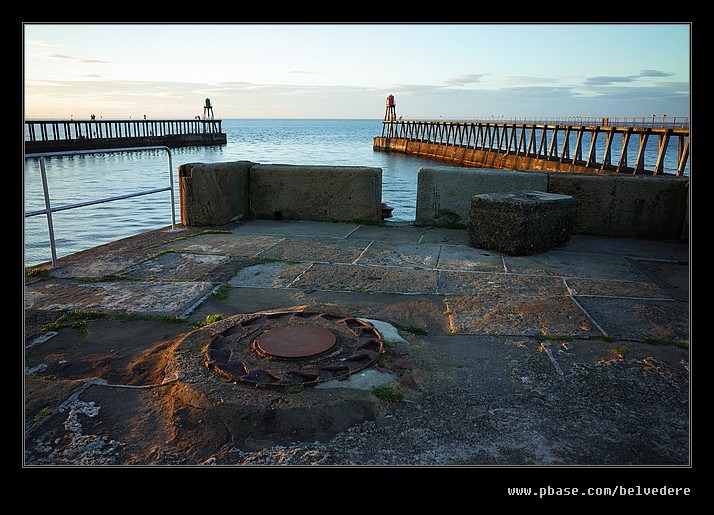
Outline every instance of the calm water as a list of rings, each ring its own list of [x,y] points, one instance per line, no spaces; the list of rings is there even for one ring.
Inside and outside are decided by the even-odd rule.
[[[176,222],[180,222],[177,169],[179,165],[194,162],[224,162],[244,160],[265,164],[274,163],[310,165],[374,166],[382,169],[383,201],[394,208],[392,221],[412,221],[415,217],[417,172],[420,167],[438,162],[414,157],[373,151],[372,138],[381,135],[381,120],[306,120],[242,119],[238,120],[222,120],[228,143],[224,146],[175,148],[171,150],[174,180]],[[169,186],[168,164],[166,151],[153,150],[141,152],[124,152],[77,156],[56,157],[45,161],[52,207],[56,207]],[[171,225],[171,209],[169,192],[161,193],[52,213],[57,253],[60,257],[146,231]],[[24,257],[26,267],[51,260],[47,224],[44,215],[24,219]],[[37,159],[27,159],[24,164],[25,210],[29,212],[45,208]]]
[[[382,201],[394,208],[392,221],[414,221],[416,209],[417,171],[422,166],[454,166],[448,163],[398,154],[372,151],[372,139],[381,135],[381,120],[349,120],[242,119],[222,121],[228,142],[225,146],[176,148],[171,150],[173,167],[176,222],[180,221],[177,169],[179,165],[192,162],[224,162],[244,160],[265,164],[275,163],[313,165],[373,166],[382,169]],[[167,153],[160,150],[138,152],[124,152],[77,156],[55,157],[45,161],[52,207],[56,207],[169,186]],[[156,194],[53,213],[57,253],[60,257],[143,232],[168,226],[171,222],[171,205],[168,191]],[[26,267],[51,260],[47,223],[44,215],[24,219],[24,257]],[[43,210],[44,204],[39,167],[36,159],[25,160],[24,197],[26,211]],[[656,138],[650,138],[644,165],[651,170],[657,155]],[[670,142],[665,170],[671,174],[676,170],[676,150]],[[631,144],[628,160],[632,165],[636,158],[637,144]],[[613,160],[619,156],[619,149],[613,149]]]

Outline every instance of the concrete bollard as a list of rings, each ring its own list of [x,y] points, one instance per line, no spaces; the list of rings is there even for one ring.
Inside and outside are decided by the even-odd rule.
[[[514,192],[484,194],[472,196],[467,229],[470,243],[474,247],[497,251],[509,255],[530,255],[543,252],[566,243],[570,240],[577,212],[577,202],[573,197],[538,191],[520,191]]]

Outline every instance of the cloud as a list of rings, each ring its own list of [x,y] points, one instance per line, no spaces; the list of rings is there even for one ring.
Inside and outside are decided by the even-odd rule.
[[[60,47],[63,45],[43,40],[42,40],[29,39],[25,41],[26,44],[45,47]]]
[[[639,75],[641,77],[666,77],[671,76],[674,74],[657,70],[642,70]]]
[[[457,77],[451,79],[447,79],[444,83],[448,85],[460,85],[480,83],[485,76],[489,74],[469,74],[461,75]]]
[[[630,76],[598,76],[587,78],[583,83],[584,85],[589,86],[595,86],[608,85],[618,83],[626,83],[635,81],[639,77],[636,75],[632,75]]]
[[[106,64],[108,61],[104,61],[95,59],[79,58],[67,55],[61,54],[45,54],[44,57],[50,59],[65,60],[69,60],[77,63],[88,64]]]
[[[668,77],[674,74],[658,70],[642,70],[639,74],[624,76],[597,76],[586,79],[583,84],[587,86],[594,86],[609,85],[617,83],[627,83],[636,81],[641,78],[648,77]]]
[[[519,117],[580,115],[585,116],[638,116],[657,112],[685,116],[689,115],[689,84],[685,82],[666,82],[636,86],[623,81],[600,88],[586,88],[582,86],[523,85],[497,88],[467,88],[417,84],[391,84],[380,87],[327,86],[225,82],[211,83],[96,80],[67,81],[26,81],[25,86],[26,117],[64,117],[86,111],[107,117],[123,118],[145,114],[157,117],[192,117],[200,114],[205,97],[210,96],[218,117],[354,118],[381,118],[384,113],[384,98],[390,93],[396,96],[398,114],[411,118],[431,118],[460,119],[494,115]]]

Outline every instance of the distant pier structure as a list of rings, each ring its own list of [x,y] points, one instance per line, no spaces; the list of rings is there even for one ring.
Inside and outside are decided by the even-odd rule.
[[[390,94],[387,98],[386,103],[386,109],[385,114],[384,121],[396,121],[396,106],[395,99],[394,95]]]
[[[564,118],[538,119],[492,117],[488,119],[457,121],[397,118],[395,97],[389,94],[381,136],[373,138],[373,150],[402,153],[442,160],[466,167],[597,173],[619,173],[653,175],[686,175],[690,144],[689,118],[663,115],[626,118],[573,116]]]
[[[213,119],[214,117],[213,108],[211,104],[210,98],[206,98],[205,101],[204,108],[204,112],[203,116],[204,120],[209,119]]]
[[[222,120],[214,118],[210,99],[205,99],[203,120],[200,116],[188,119],[142,119],[98,119],[93,115],[87,119],[54,120],[36,119],[25,119],[25,153],[49,152],[151,146],[181,147],[223,145],[227,143],[227,138],[222,129]]]

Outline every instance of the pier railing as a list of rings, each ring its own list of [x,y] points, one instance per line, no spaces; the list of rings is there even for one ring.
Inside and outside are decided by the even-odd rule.
[[[25,120],[25,149],[30,152],[40,152],[147,146],[181,146],[226,144],[226,135],[222,131],[222,121],[218,119],[202,119],[197,117],[193,119],[117,119]]]
[[[26,134],[25,141],[41,141],[75,139],[94,139],[133,138],[187,134],[221,133],[222,120],[206,119],[141,119],[137,120],[127,119],[78,119],[76,120],[25,120]]]
[[[517,169],[539,169],[559,171],[630,173],[659,175],[669,173],[664,166],[671,140],[676,142],[676,158],[668,161],[674,163],[668,167],[678,176],[685,175],[689,153],[689,123],[687,118],[603,118],[589,119],[574,117],[573,119],[533,120],[528,122],[524,119],[477,121],[412,120],[403,118],[383,121],[382,138],[375,138],[374,147],[378,150],[395,151],[447,160],[470,166],[482,166]],[[656,151],[647,146],[651,138],[657,138]],[[652,166],[646,167],[646,156],[653,161]]]
[[[557,117],[508,117],[500,116],[465,118],[452,118],[448,119],[423,117],[417,118],[401,117],[396,121],[455,122],[505,124],[526,124],[570,126],[607,126],[651,128],[677,128],[690,129],[689,117],[683,116],[651,115],[653,116],[621,117],[587,117],[579,116]]]
[[[47,220],[53,268],[57,266],[57,260],[52,213],[82,207],[167,191],[170,191],[171,213],[171,228],[175,230],[175,216],[174,195],[171,150],[167,147],[159,146],[145,147],[114,149],[102,149],[79,151],[51,152],[30,154],[26,154],[24,158],[38,158],[44,197],[45,209],[26,212],[25,218],[41,215],[45,215]],[[166,151],[168,160],[169,186],[162,188],[140,191],[128,194],[55,207],[51,206],[48,182],[46,176],[45,159],[50,157],[111,152],[158,150]]]

